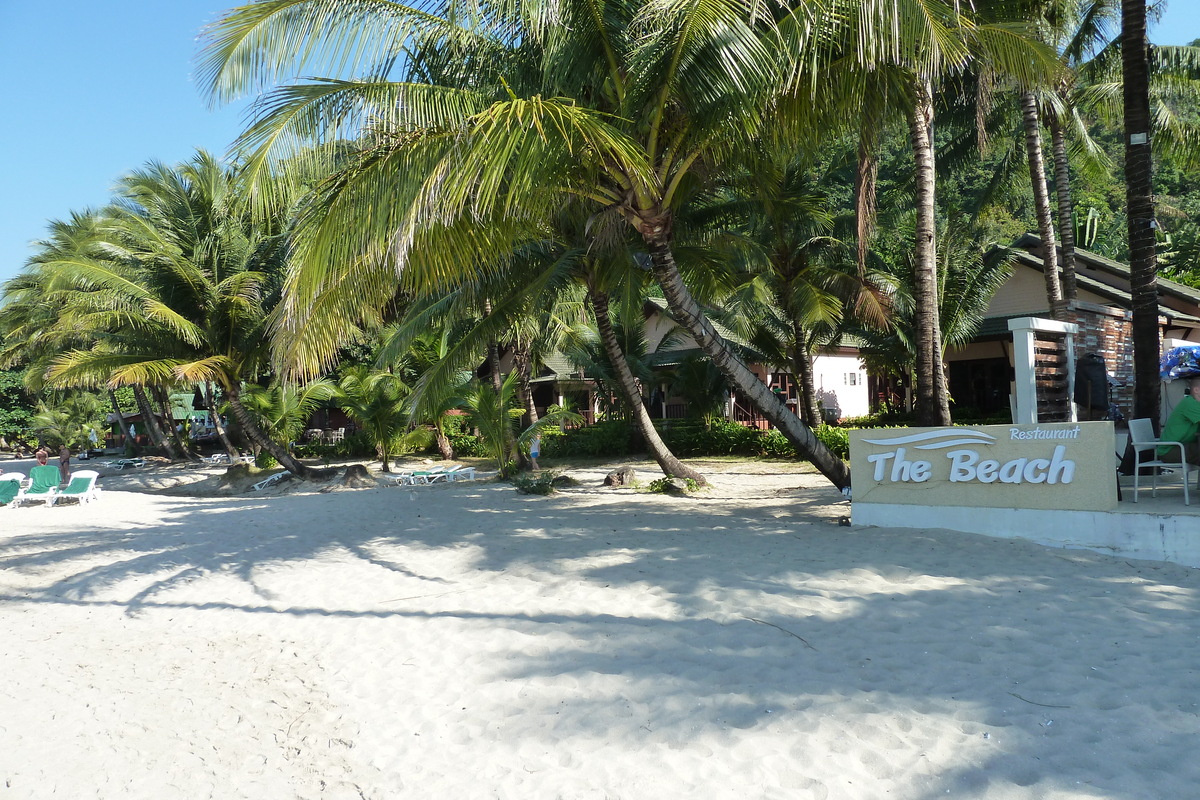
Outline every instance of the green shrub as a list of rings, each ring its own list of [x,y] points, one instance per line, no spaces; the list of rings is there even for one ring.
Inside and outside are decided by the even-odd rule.
[[[555,480],[557,476],[553,471],[544,471],[537,474],[519,474],[512,479],[513,486],[521,493],[539,495],[548,495],[555,492]]]
[[[483,440],[478,437],[468,434],[456,434],[448,437],[456,457],[492,458],[492,454],[488,450]]]
[[[543,434],[541,442],[541,457],[559,458],[566,457],[587,457],[591,456],[614,457],[629,455],[631,451],[632,425],[625,421],[603,421],[593,425],[569,430],[564,433],[555,431],[547,431]]]
[[[814,432],[818,439],[832,452],[843,459],[849,459],[849,428],[831,426],[822,424]]]
[[[890,410],[888,411],[879,411],[864,416],[843,418],[839,423],[841,427],[856,428],[903,427],[913,425],[913,414],[909,412]]]
[[[259,469],[271,469],[279,465],[277,459],[266,450],[262,450],[255,456],[255,466]]]
[[[727,455],[792,459],[797,457],[794,447],[780,432],[773,430],[762,431],[729,421],[718,421],[706,426],[701,420],[676,420],[656,421],[656,427],[665,444],[679,457],[686,458]],[[542,433],[540,458],[589,457],[614,458],[633,454],[633,425],[623,421],[606,421],[590,426],[564,431],[551,428]],[[814,432],[818,439],[835,454],[844,459],[849,457],[849,428],[822,424]],[[470,435],[457,435],[450,438],[456,454],[463,457],[486,457],[481,441]]]
[[[664,476],[651,482],[647,487],[647,491],[654,493],[673,493],[675,486],[673,477],[668,476]],[[683,478],[684,490],[687,493],[694,493],[700,489],[700,485],[696,480],[689,478]]]
[[[296,446],[293,450],[294,454],[300,458],[342,459],[347,458],[374,458],[376,454],[375,446],[367,433],[361,431],[348,435],[340,442],[329,444],[313,443]]]

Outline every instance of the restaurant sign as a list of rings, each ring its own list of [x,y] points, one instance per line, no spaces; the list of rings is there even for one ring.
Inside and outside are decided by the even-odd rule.
[[[854,502],[922,505],[1075,510],[1112,510],[1116,504],[1114,468],[1114,435],[1112,422],[1090,422],[926,428],[850,430],[850,450]]]

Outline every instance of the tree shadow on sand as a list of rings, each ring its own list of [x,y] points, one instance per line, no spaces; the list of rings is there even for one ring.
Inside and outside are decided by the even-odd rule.
[[[533,635],[562,634],[569,643],[547,654],[496,660],[496,681],[574,676],[580,685],[569,715],[525,702],[512,715],[542,714],[560,735],[634,733],[653,745],[708,738],[733,744],[754,731],[782,733],[794,743],[792,768],[800,772],[833,727],[864,770],[913,798],[1025,790],[1010,796],[1186,797],[1200,780],[1200,765],[1191,757],[1200,723],[1197,705],[1177,700],[1200,695],[1196,667],[1200,575],[1185,568],[948,532],[850,530],[829,522],[830,491],[747,505],[682,501],[581,503],[581,497],[517,498],[507,486],[481,486],[422,492],[386,489],[345,494],[343,503],[302,496],[276,501],[158,499],[159,521],[139,527],[103,517],[120,513],[101,504],[96,525],[74,532],[18,533],[0,541],[0,567],[22,576],[22,592],[0,595],[0,611],[27,603],[119,606],[132,616],[159,607],[269,614],[472,621]],[[365,573],[424,587],[439,603],[422,604],[421,594],[365,603],[357,596],[342,606],[312,605],[268,587],[268,571],[332,557],[361,561]],[[459,585],[464,563],[471,574],[522,575],[557,589],[579,581],[593,588],[635,589],[647,604],[634,615],[567,604],[561,612],[492,607]],[[178,600],[174,591],[208,575],[237,579],[263,602]],[[459,565],[439,571],[404,562],[413,547]],[[435,521],[451,501],[469,522],[455,529]],[[956,751],[922,763],[934,740],[952,743]],[[1059,637],[1038,635],[1049,624]]]

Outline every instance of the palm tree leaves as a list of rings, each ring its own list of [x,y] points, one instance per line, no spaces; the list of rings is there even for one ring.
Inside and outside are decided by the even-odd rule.
[[[430,3],[427,8],[383,0],[262,0],[230,10],[204,30],[206,44],[197,61],[197,76],[201,85],[220,103],[273,85],[279,80],[312,71],[326,75],[380,73],[403,54],[409,38],[425,30],[435,30],[443,35],[455,32],[442,14],[444,5]]]

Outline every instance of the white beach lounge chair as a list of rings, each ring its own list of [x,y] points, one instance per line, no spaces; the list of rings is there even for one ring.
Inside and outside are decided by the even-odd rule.
[[[456,466],[450,469],[447,469],[444,473],[446,480],[451,482],[459,480],[473,480],[475,477],[475,468],[468,466]]]
[[[261,491],[281,481],[286,477],[290,477],[291,473],[287,470],[274,474],[252,486],[254,491]]]
[[[59,500],[65,498],[76,498],[80,504],[87,503],[99,498],[100,489],[96,485],[99,473],[92,470],[82,470],[71,473],[68,485],[55,493],[47,503],[51,506],[56,505]]]
[[[132,459],[120,459],[112,463],[112,465],[115,469],[120,471],[122,470],[142,467],[146,464],[143,458],[134,458]]]
[[[444,477],[447,468],[443,466],[436,466],[428,469],[416,470],[411,470],[396,474],[394,479],[398,485],[405,485],[428,484]]]
[[[414,479],[419,479],[426,484],[431,484],[438,481],[448,481],[448,475],[451,471],[459,469],[459,465],[455,465],[448,467],[442,466],[438,466],[425,471],[419,471],[414,474]]]

